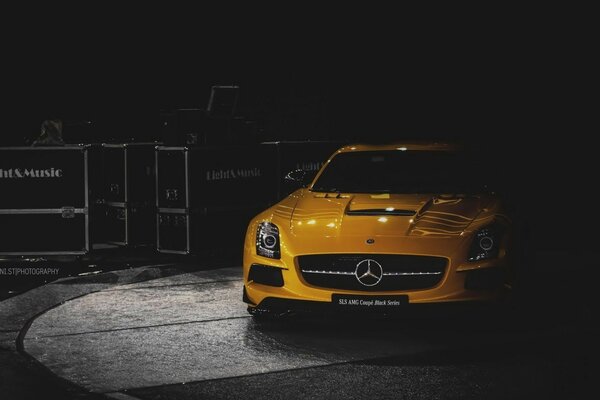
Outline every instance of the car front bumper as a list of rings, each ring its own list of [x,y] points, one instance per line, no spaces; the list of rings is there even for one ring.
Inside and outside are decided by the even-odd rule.
[[[271,260],[255,255],[246,255],[244,262],[244,300],[251,308],[282,311],[291,310],[305,311],[330,310],[381,310],[390,311],[398,307],[340,307],[338,297],[362,299],[367,298],[398,299],[404,304],[450,303],[459,302],[488,302],[497,300],[506,292],[509,270],[504,258],[472,263],[458,263],[450,257],[444,276],[438,284],[431,288],[415,290],[381,291],[348,290],[317,287],[309,284],[304,280],[296,262],[292,260],[286,264],[278,260]],[[248,274],[253,263],[271,268],[281,277],[268,284],[255,282]]]

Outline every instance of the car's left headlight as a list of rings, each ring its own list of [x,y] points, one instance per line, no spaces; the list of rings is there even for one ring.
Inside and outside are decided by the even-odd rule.
[[[258,255],[274,259],[280,259],[281,256],[280,247],[279,228],[274,224],[269,222],[263,222],[257,227],[256,240],[256,251]]]
[[[501,233],[500,229],[497,225],[493,224],[482,228],[475,233],[471,246],[468,259],[470,261],[477,261],[495,258],[498,256],[500,245]]]

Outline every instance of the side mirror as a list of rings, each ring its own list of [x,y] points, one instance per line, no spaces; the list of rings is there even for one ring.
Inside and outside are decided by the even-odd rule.
[[[293,190],[290,191],[296,190],[302,187],[306,187],[308,183],[307,175],[306,171],[300,169],[296,169],[298,170],[291,171],[284,177],[284,181],[287,187]]]

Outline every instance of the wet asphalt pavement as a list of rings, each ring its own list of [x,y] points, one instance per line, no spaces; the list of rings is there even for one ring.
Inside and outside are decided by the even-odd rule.
[[[597,310],[594,300],[593,279],[582,282],[555,276],[570,256],[552,254],[539,256],[537,265],[551,265],[539,280],[529,305],[513,313],[486,307],[440,307],[416,309],[394,318],[360,316],[296,316],[280,322],[256,323],[247,313],[241,299],[241,271],[240,267],[213,269],[167,266],[144,268],[63,279],[0,303],[0,320],[11,321],[0,335],[0,362],[12,357],[8,372],[1,373],[3,385],[26,380],[22,369],[51,390],[64,391],[64,398],[91,398],[100,397],[155,399],[238,398],[260,399],[321,398],[587,398],[586,392],[595,387],[599,356]],[[578,260],[573,272],[590,271],[596,259],[588,257]],[[14,392],[8,398],[25,398],[36,391]],[[22,345],[18,354],[7,351],[13,341]],[[578,283],[578,290],[565,290]]]

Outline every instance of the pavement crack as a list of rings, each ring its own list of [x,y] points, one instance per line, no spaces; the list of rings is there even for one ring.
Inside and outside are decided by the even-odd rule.
[[[229,317],[204,320],[197,320],[193,321],[179,322],[160,324],[141,326],[100,330],[70,333],[60,334],[54,335],[36,336],[36,339],[66,337],[84,335],[88,334],[107,333],[123,331],[147,329],[171,326],[184,325],[196,324],[210,322],[215,322],[229,320],[251,318],[251,316],[247,316]]]
[[[208,281],[204,282],[184,283],[176,284],[154,285],[141,286],[131,287],[120,287],[103,290],[105,291],[118,291],[138,289],[148,289],[168,287],[190,286],[203,284],[222,283],[242,281],[242,277],[237,279],[225,280]],[[126,285],[131,285],[130,283]]]
[[[105,396],[111,399],[120,400],[140,400],[140,397],[135,397],[124,393],[119,391],[115,392],[110,392],[104,393]]]

